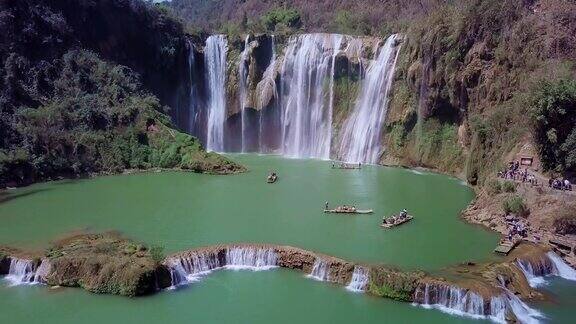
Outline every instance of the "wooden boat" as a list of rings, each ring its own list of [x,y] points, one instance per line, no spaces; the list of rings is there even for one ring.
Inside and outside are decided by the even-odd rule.
[[[340,206],[334,209],[324,209],[324,213],[334,213],[353,214],[368,214],[373,213],[372,209],[367,210],[363,210],[352,208],[343,208]]]
[[[383,222],[380,226],[384,228],[390,228],[403,224],[412,220],[414,216],[410,215],[405,216],[407,217],[401,218],[398,216],[394,215],[393,217],[395,217],[395,221],[392,220],[392,217],[386,218],[386,222]]]
[[[349,170],[356,169],[361,169],[361,166],[358,164],[340,164],[338,165],[333,165],[332,169],[333,168],[338,169],[351,169]]]
[[[278,177],[277,175],[270,175],[269,177],[268,175],[267,182],[269,183],[273,183],[277,181]]]

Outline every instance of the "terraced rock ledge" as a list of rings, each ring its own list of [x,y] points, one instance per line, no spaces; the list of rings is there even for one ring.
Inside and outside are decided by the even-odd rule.
[[[442,277],[430,275],[420,271],[405,271],[382,265],[359,264],[331,256],[290,246],[267,244],[224,244],[202,247],[177,253],[161,258],[154,250],[126,239],[114,233],[77,235],[57,242],[47,252],[34,254],[11,248],[0,248],[0,275],[4,275],[14,284],[28,284],[37,283],[52,286],[80,287],[92,292],[133,296],[137,296],[159,292],[168,288],[189,285],[214,271],[222,269],[244,269],[257,271],[280,267],[300,271],[314,279],[344,286],[351,291],[362,291],[373,295],[412,303],[425,307],[446,310],[468,316],[486,318],[501,322],[527,321],[542,315],[522,301],[545,298],[536,288],[536,279],[555,274],[576,281],[576,273],[551,252],[541,247],[524,245],[519,247],[515,253],[501,262],[481,264],[467,263],[445,269]]]

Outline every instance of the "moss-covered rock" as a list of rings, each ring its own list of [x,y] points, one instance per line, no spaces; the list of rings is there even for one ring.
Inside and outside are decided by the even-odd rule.
[[[147,248],[125,239],[114,233],[101,234],[80,235],[61,240],[54,245],[47,253],[51,268],[45,278],[46,284],[70,287],[80,287],[94,293],[116,294],[126,296],[137,296],[152,293],[160,287],[166,287],[166,275],[169,279],[169,273],[155,261]]]
[[[385,266],[376,266],[371,268],[368,290],[371,294],[378,296],[396,300],[409,302],[412,301],[414,292],[418,285],[419,280],[425,275],[421,272],[405,272]]]

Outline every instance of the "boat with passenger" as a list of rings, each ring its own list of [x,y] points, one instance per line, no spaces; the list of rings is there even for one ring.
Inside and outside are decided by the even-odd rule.
[[[407,209],[403,209],[398,215],[393,215],[389,217],[384,217],[380,226],[384,228],[391,228],[403,224],[412,220],[413,216],[408,214],[406,210]]]
[[[329,209],[327,203],[324,210],[324,213],[333,213],[354,214],[368,214],[373,213],[373,209],[365,209],[367,210],[358,209],[354,206],[342,205],[337,207],[333,209]]]
[[[277,181],[278,177],[276,173],[274,172],[272,172],[267,178],[267,183],[275,183]]]

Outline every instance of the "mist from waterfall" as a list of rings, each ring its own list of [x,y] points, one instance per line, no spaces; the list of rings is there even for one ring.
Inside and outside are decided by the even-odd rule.
[[[206,147],[208,151],[213,151],[220,152],[224,151],[224,130],[226,115],[225,83],[226,81],[226,58],[228,47],[226,36],[222,35],[214,35],[207,38],[204,53],[204,57],[207,74],[206,77],[208,85],[207,106],[208,111],[207,126],[207,139]]]
[[[343,36],[335,34],[305,34],[290,38],[283,61],[281,75],[281,92],[280,97],[282,115],[281,122],[281,150],[284,155],[292,157],[329,159],[332,133],[332,97],[334,78],[333,71],[334,59],[342,43]]]
[[[382,126],[386,117],[389,102],[388,97],[392,85],[396,62],[398,56],[397,35],[391,35],[380,50],[376,59],[370,63],[367,69],[366,76],[362,82],[360,95],[357,99],[354,110],[345,122],[341,132],[338,154],[342,160],[355,163],[361,162],[372,163],[377,163],[382,150],[380,140],[382,132]]]

